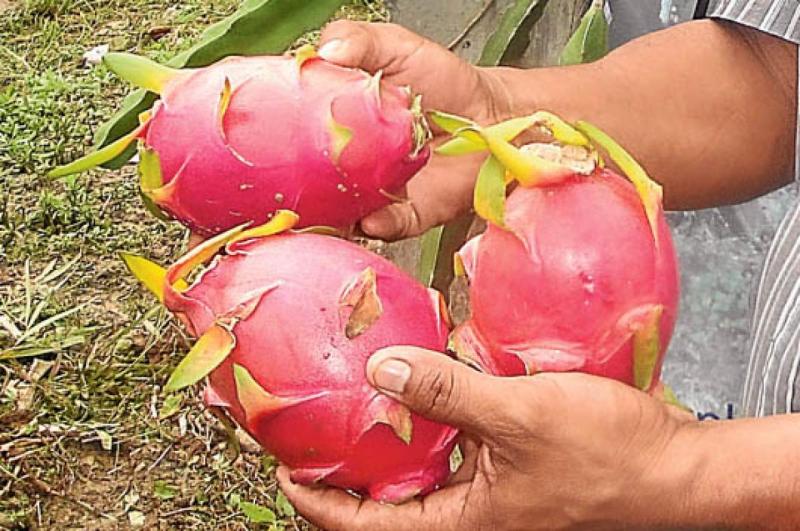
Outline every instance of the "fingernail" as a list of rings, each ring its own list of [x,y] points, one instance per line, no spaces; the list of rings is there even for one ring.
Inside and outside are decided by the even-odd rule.
[[[334,39],[321,46],[318,51],[318,56],[329,61],[334,61],[341,57],[344,46],[344,42],[340,39]]]
[[[390,359],[383,362],[378,366],[373,374],[373,379],[376,387],[394,393],[402,393],[411,375],[411,368],[407,363],[394,359]]]

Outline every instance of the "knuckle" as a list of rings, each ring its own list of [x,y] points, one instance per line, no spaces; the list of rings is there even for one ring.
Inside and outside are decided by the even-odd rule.
[[[412,237],[421,233],[423,229],[422,217],[419,209],[413,201],[407,201],[407,207],[406,224],[404,228],[404,237]]]
[[[369,28],[363,25],[364,23],[358,21],[344,20],[335,20],[326,24],[322,31],[322,40],[326,41],[336,38],[352,40],[362,38],[369,37],[370,33]]]
[[[420,379],[418,387],[421,400],[421,407],[423,415],[430,413],[434,413],[446,417],[450,415],[458,402],[459,388],[454,375],[452,371],[447,371],[436,370],[429,371]]]
[[[376,26],[388,31],[395,33],[405,33],[409,31],[405,28],[397,23],[386,22],[376,24]]]
[[[349,29],[350,25],[349,21],[343,20],[336,20],[332,21],[325,25],[322,32],[324,37],[330,36],[341,33],[343,29],[344,30]]]
[[[396,205],[396,210],[398,221],[396,238],[407,238],[413,235],[416,227],[418,224],[418,214],[412,202],[407,202]]]

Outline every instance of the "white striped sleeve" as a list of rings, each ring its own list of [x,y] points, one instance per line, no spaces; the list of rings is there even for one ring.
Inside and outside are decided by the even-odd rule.
[[[795,205],[779,228],[767,258],[758,291],[751,335],[751,357],[743,397],[743,406],[748,415],[766,415],[800,411],[800,205]],[[731,21],[800,44],[800,0],[710,0],[705,14],[709,17]],[[796,179],[800,174],[800,156],[796,156]],[[798,134],[797,151],[800,154],[800,134]]]
[[[707,10],[707,16],[713,18],[719,18],[739,23],[800,44],[800,0],[710,0]]]

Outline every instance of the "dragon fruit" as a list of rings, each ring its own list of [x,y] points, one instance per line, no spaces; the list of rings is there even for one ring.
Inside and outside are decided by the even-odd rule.
[[[309,46],[290,56],[229,57],[206,68],[176,71],[131,54],[108,54],[103,61],[120,76],[162,96],[152,110],[140,116],[140,126],[127,136],[91,155],[50,172],[55,177],[83,171],[116,158],[135,141],[139,142],[141,189],[148,207],[159,209],[207,237],[247,222],[262,224],[278,209],[287,209],[299,213],[302,226],[324,225],[344,228],[394,200],[404,184],[427,162],[429,133],[418,98],[411,97],[411,91],[388,84],[359,70],[341,67],[320,59]]]
[[[444,352],[450,328],[440,293],[425,288],[386,260],[348,241],[309,232],[287,232],[299,218],[289,211],[278,211],[270,223],[254,229],[236,228],[207,241],[165,271],[137,256],[124,256],[130,268],[199,339],[165,385],[168,392],[196,383],[207,375],[206,404],[224,410],[262,446],[292,469],[292,480],[305,484],[317,481],[362,493],[381,501],[397,503],[440,486],[449,477],[449,459],[455,443],[456,430],[413,414],[403,405],[379,393],[366,381],[365,366],[372,353],[381,348],[402,343]],[[211,258],[224,245],[226,254],[218,255],[190,286],[184,279],[198,264]]]
[[[451,345],[463,359],[494,375],[522,375],[543,372],[579,371],[612,378],[649,392],[659,392],[661,364],[676,320],[679,287],[676,255],[661,204],[661,188],[646,175],[643,169],[606,134],[583,121],[573,127],[550,113],[539,113],[484,129],[453,116],[437,115],[436,121],[459,137],[440,148],[445,155],[485,150],[490,152],[476,183],[475,208],[489,223],[486,232],[468,242],[457,255],[457,266],[470,282],[471,317],[454,332]],[[532,125],[546,129],[558,142],[515,148],[509,141]],[[604,148],[631,181],[606,168],[594,145]],[[506,185],[515,178],[519,185],[506,200]]]

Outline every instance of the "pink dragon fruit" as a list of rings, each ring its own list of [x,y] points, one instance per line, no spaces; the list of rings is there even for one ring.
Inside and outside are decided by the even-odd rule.
[[[438,291],[427,290],[388,261],[352,243],[332,237],[305,232],[282,232],[298,221],[295,214],[280,210],[269,224],[243,232],[239,227],[213,238],[165,271],[137,256],[125,256],[128,265],[200,339],[167,382],[166,391],[179,389],[209,376],[204,398],[209,406],[222,408],[266,449],[291,468],[293,480],[306,484],[320,481],[388,502],[399,502],[430,491],[443,483],[449,475],[449,458],[455,444],[456,430],[418,416],[397,402],[379,393],[366,381],[365,364],[374,351],[397,343],[444,351],[448,334],[447,314]],[[183,279],[196,265],[212,257],[224,245],[227,253],[217,256],[190,287]]]
[[[390,203],[405,183],[427,162],[429,133],[417,99],[409,91],[386,83],[359,70],[340,67],[324,61],[308,46],[291,56],[231,57],[203,69],[173,70],[130,54],[110,54],[103,60],[115,73],[162,96],[151,111],[142,115],[140,127],[127,136],[101,150],[50,173],[56,177],[86,170],[117,157],[134,141],[139,141],[141,188],[146,200],[200,234],[212,235],[247,222],[264,223],[279,208],[298,212],[302,226],[323,225],[343,227]]]
[[[578,371],[609,377],[651,392],[659,391],[661,365],[676,319],[679,286],[675,253],[661,203],[661,190],[632,158],[605,134],[590,124],[578,123],[575,128],[546,112],[482,129],[470,123],[453,124],[454,117],[440,116],[436,118],[460,137],[441,149],[450,154],[487,149],[491,152],[477,181],[475,209],[490,222],[486,232],[468,242],[458,254],[457,262],[470,281],[471,318],[454,331],[452,345],[460,357],[495,375],[522,375],[545,371]],[[535,144],[518,150],[507,141],[534,124],[546,128],[564,144]],[[631,182],[605,168],[590,140],[601,146],[628,175]],[[520,185],[505,201],[506,184],[515,177]]]

